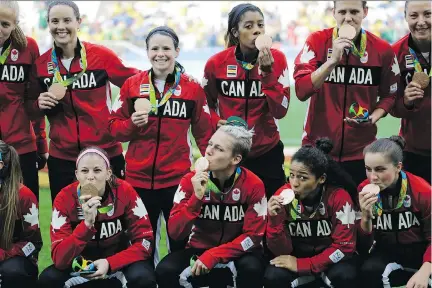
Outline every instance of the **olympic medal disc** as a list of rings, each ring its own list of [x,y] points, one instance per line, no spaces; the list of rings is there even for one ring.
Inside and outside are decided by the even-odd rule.
[[[67,90],[68,89],[61,84],[59,83],[54,83],[49,87],[48,92],[52,93],[56,98],[57,100],[61,100],[64,97]]]
[[[255,45],[258,50],[262,50],[264,48],[271,48],[272,44],[272,39],[270,36],[266,35],[260,35],[256,38],[255,43]]]
[[[195,171],[200,172],[206,171],[209,167],[209,161],[204,157],[200,157],[195,163]]]
[[[338,33],[339,37],[346,38],[351,40],[354,39],[355,35],[356,35],[356,31],[354,27],[348,24],[343,24],[339,29]]]
[[[363,187],[362,192],[365,191],[366,191],[375,195],[378,195],[380,191],[380,189],[378,185],[374,184],[367,184],[367,185]]]
[[[413,76],[412,81],[419,84],[423,90],[427,88],[429,86],[430,78],[426,73],[422,72],[415,72]]]
[[[280,196],[281,195],[283,200],[282,204],[284,205],[288,205],[289,204],[294,200],[295,196],[295,195],[292,189],[285,189],[281,192]]]
[[[87,184],[83,186],[81,186],[81,196],[86,195],[91,195],[89,196],[94,197],[98,196],[98,189],[92,184]]]
[[[135,111],[150,112],[151,108],[151,104],[149,100],[146,98],[140,98],[136,100],[134,105]]]

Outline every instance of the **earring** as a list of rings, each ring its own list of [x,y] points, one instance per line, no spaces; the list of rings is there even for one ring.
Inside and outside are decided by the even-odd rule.
[[[77,31],[80,32],[80,28],[77,28]]]

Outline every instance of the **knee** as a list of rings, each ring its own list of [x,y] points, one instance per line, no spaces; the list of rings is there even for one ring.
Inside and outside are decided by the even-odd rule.
[[[51,265],[41,272],[38,279],[39,287],[50,287],[50,284],[61,282],[62,282],[63,278],[64,277],[60,276],[59,270],[58,270],[53,266],[55,265]]]
[[[287,286],[288,287],[292,281],[293,280],[288,270],[270,265],[266,268],[264,275],[264,287],[268,288],[279,287],[283,287],[283,285]]]
[[[128,268],[125,272],[125,276],[128,284],[127,286],[131,288],[156,288],[156,279],[153,267],[148,261],[146,262],[139,262],[132,264]]]
[[[26,258],[22,257],[12,257],[2,263],[1,272],[5,277],[12,279],[12,278],[16,279],[31,278],[37,279],[37,267],[33,264]]]
[[[249,276],[249,277],[258,276],[262,276],[264,273],[264,267],[262,259],[254,255],[250,254],[251,255],[246,255],[237,260],[235,264],[236,268],[237,269],[239,274],[243,274]]]

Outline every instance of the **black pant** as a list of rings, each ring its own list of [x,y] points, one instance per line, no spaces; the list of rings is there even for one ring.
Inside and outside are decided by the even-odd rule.
[[[356,160],[352,161],[348,161],[340,162],[339,163],[344,170],[350,175],[357,186],[363,182],[367,177],[366,176],[366,172],[364,160]]]
[[[403,163],[404,169],[405,170],[417,176],[421,177],[430,183],[431,183],[431,156],[424,156],[409,152],[404,151],[404,159]]]
[[[246,158],[245,162],[240,165],[250,170],[254,173],[263,181],[266,191],[266,195],[268,199],[282,186],[286,183],[286,178],[284,168],[284,162],[285,158],[283,150],[284,150],[284,145],[280,140],[277,145],[270,150],[264,154],[253,158]]]
[[[0,262],[0,287],[3,288],[31,287],[35,287],[36,282],[38,274],[38,270],[37,266],[28,259],[20,256],[16,256]]]
[[[29,188],[35,195],[38,201],[39,199],[39,189],[38,166],[38,160],[37,151],[31,152],[19,155],[19,159],[23,178],[23,184]]]
[[[127,266],[120,270],[124,275],[127,281],[127,288],[156,288],[156,282],[152,260],[147,260],[145,261],[141,261],[135,262]],[[40,274],[38,282],[38,287],[43,288],[47,287],[54,288],[63,288],[68,280],[72,278],[70,269],[66,270],[59,270],[52,265],[48,267]],[[72,287],[78,287],[82,288],[86,287],[111,288],[121,288],[122,286],[120,281],[116,278],[110,278],[112,279],[94,280],[77,285]],[[31,287],[29,286],[21,286],[24,287]]]
[[[168,255],[160,262],[156,268],[156,277],[159,288],[174,288],[181,287],[179,283],[179,276],[190,264],[190,258],[194,255],[200,256],[205,250],[192,248],[172,253]],[[237,272],[236,283],[238,288],[262,288],[263,284],[264,265],[263,260],[260,256],[260,253],[248,253],[233,261]],[[232,286],[233,278],[231,271],[227,268],[213,268],[210,273],[202,276],[194,277],[189,277],[188,281],[192,283],[195,287],[210,286],[210,288],[226,287],[228,285]]]
[[[305,275],[300,275],[287,269],[276,267],[272,265],[268,265],[265,272],[264,281],[264,288],[276,288],[299,287],[305,287],[316,283],[310,283],[315,281],[326,284],[328,287],[332,287],[329,284],[336,288],[345,288],[349,287],[354,288],[356,287],[357,266],[355,258],[351,258],[344,261],[339,262],[329,267],[329,269],[320,275],[307,275],[305,279]],[[289,285],[294,281],[293,286]],[[369,286],[360,286],[364,288]],[[322,284],[317,287],[323,286]]]
[[[76,162],[57,158],[49,156],[47,163],[51,194],[52,201],[54,201],[55,197],[63,188],[72,183],[76,180],[75,172],[76,168]],[[124,179],[125,160],[123,155],[121,153],[120,155],[110,158],[110,162],[113,172],[113,174],[119,178]]]
[[[363,262],[360,269],[360,282],[363,286],[360,287],[375,288],[382,288],[384,283],[389,283],[393,287],[397,287],[406,285],[410,278],[413,276],[414,272],[400,269],[396,266],[393,265],[391,270],[389,263],[396,263],[405,268],[418,269],[422,266],[423,253],[426,251],[426,244],[409,244],[411,245],[395,246],[375,247],[370,254],[363,256],[364,261]],[[389,265],[387,273],[384,273],[387,265]]]
[[[147,210],[148,215],[151,223],[154,235],[155,242],[155,247],[153,247],[153,258],[155,255],[156,250],[160,251],[157,240],[160,239],[160,227],[158,230],[158,220],[161,212],[162,212],[167,226],[170,213],[173,206],[173,200],[178,186],[172,186],[170,187],[154,190],[135,187],[134,188],[137,192],[141,198]],[[168,234],[168,238],[171,252],[180,250],[184,249],[187,239],[177,241],[173,240]],[[156,263],[160,262],[157,255],[156,259]],[[167,228],[167,235],[168,233],[168,226]]]

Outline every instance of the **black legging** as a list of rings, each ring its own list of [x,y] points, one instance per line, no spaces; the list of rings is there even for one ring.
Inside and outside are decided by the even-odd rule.
[[[35,287],[37,279],[38,273],[38,269],[36,265],[26,258],[20,256],[16,256],[0,262],[0,287],[3,288],[31,287]]]
[[[163,258],[156,268],[156,277],[159,288],[173,288],[182,287],[179,283],[179,276],[190,264],[190,258],[194,255],[200,255],[205,251],[201,249],[190,249],[174,252]],[[262,288],[263,285],[264,263],[258,251],[256,254],[248,253],[238,259],[234,260],[234,264],[237,271],[236,283],[238,288]],[[227,285],[232,285],[233,279],[231,271],[227,268],[213,268],[208,275],[193,277],[189,277],[188,279],[193,285],[208,286],[211,288],[227,287]]]
[[[355,288],[356,286],[355,282],[357,274],[357,267],[355,259],[351,259],[342,261],[333,265],[322,275],[311,275],[308,277],[301,276],[297,273],[291,272],[290,270],[276,267],[272,265],[268,265],[264,277],[264,288],[269,288],[302,287],[311,281],[315,281],[315,279],[313,278],[322,277],[322,281],[329,286],[329,284],[336,288],[343,288],[350,287]],[[293,286],[289,284],[295,281]]]
[[[151,260],[145,261],[138,261],[127,266],[120,270],[124,275],[127,281],[127,288],[156,288],[156,280],[155,278],[153,264]],[[61,288],[65,287],[65,283],[72,278],[70,269],[66,270],[60,270],[51,265],[40,274],[38,282],[38,287],[43,288],[47,287],[54,288]],[[116,288],[121,288],[122,286],[121,282],[116,278],[110,278],[112,279],[95,280],[77,285],[73,285],[73,287],[86,288],[84,287]],[[28,286],[20,286],[24,288]]]

